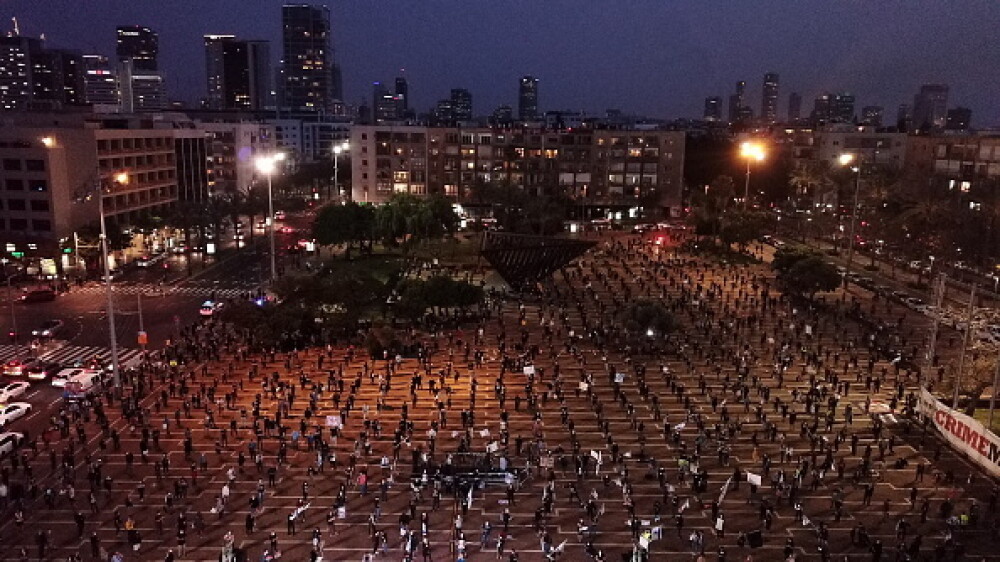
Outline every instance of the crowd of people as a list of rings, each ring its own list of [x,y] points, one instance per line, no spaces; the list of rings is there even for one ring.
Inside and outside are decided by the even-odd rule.
[[[252,336],[212,322],[186,328],[178,340],[87,401],[66,403],[52,419],[52,430],[36,436],[0,469],[0,501],[13,522],[0,529],[5,544],[17,544],[23,558],[53,559],[53,548],[75,560],[357,559],[448,560],[658,560],[670,553],[688,553],[696,560],[802,559],[945,560],[988,554],[995,535],[997,488],[955,458],[911,413],[920,377],[883,353],[885,346],[912,346],[922,338],[921,325],[900,308],[865,295],[838,293],[820,302],[784,295],[764,265],[726,263],[667,249],[635,236],[614,236],[528,294],[492,292],[473,321],[440,323],[433,330],[399,329],[405,352],[367,356],[359,334],[289,350],[265,349]],[[622,319],[630,304],[640,298],[663,303],[676,327],[668,334],[639,334]],[[76,537],[53,537],[46,521],[69,510]]]

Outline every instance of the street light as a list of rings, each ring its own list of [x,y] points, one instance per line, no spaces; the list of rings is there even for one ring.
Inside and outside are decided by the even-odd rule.
[[[335,145],[333,148],[334,160],[334,188],[339,196],[341,192],[339,188],[338,171],[338,164],[339,156],[342,152],[346,152],[349,148],[349,142],[345,141],[343,143]]]
[[[766,156],[764,145],[760,143],[751,141],[746,141],[741,144],[740,152],[740,156],[746,160],[747,164],[744,197],[744,209],[748,207],[751,169],[751,162],[755,161],[759,162],[764,160]]]
[[[113,382],[117,388],[121,383],[113,297],[113,290],[109,262],[109,253],[106,222],[103,199],[106,191],[105,180],[98,171],[95,184],[92,188],[81,195],[80,200],[88,201],[96,196],[98,209],[100,228],[100,237],[107,307],[112,364]],[[124,172],[118,172],[108,178],[112,184],[125,185],[129,183],[129,175]]]
[[[258,170],[267,176],[268,180],[268,218],[270,246],[270,259],[271,281],[275,280],[277,275],[276,268],[275,239],[275,235],[274,231],[275,227],[274,221],[272,177],[277,167],[277,163],[285,159],[284,153],[279,152],[268,155],[264,155],[257,157],[255,163]]]
[[[855,239],[855,232],[859,202],[861,167],[860,159],[853,154],[849,153],[844,153],[839,156],[838,160],[841,166],[850,166],[856,163],[851,169],[855,174],[855,186],[850,228],[849,229],[849,239],[848,254],[843,283],[846,290],[848,282],[848,276],[851,272],[853,258]]]

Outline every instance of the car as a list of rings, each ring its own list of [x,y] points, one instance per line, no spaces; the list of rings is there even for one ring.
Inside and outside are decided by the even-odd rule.
[[[52,376],[50,383],[53,387],[61,388],[65,386],[66,382],[74,376],[84,372],[85,368],[77,367],[68,368],[62,369]]]
[[[31,332],[34,337],[51,338],[55,336],[60,332],[61,332],[65,324],[62,320],[54,319],[45,322]]]
[[[61,369],[60,365],[56,363],[50,363],[39,361],[35,361],[28,366],[26,370],[27,378],[32,381],[44,381]]]
[[[222,304],[212,301],[206,301],[202,303],[199,312],[200,316],[207,318],[211,317],[218,311],[222,308]]]
[[[166,259],[167,255],[166,253],[158,253],[156,254],[147,254],[140,257],[135,262],[138,267],[150,267]]]
[[[17,377],[23,376],[27,366],[25,361],[18,359],[13,359],[4,364],[3,372],[4,376]]]
[[[18,397],[24,394],[30,387],[29,383],[22,381],[14,381],[16,382],[5,383],[0,386],[0,404],[5,404]]]
[[[285,211],[275,211],[274,215],[274,219],[277,220],[284,220],[286,217]]]
[[[51,289],[35,289],[26,291],[21,295],[20,300],[25,303],[51,302],[51,301],[55,300],[57,295],[55,291]]]
[[[14,402],[3,407],[0,411],[0,427],[5,427],[10,423],[27,415],[32,411],[32,407],[29,403],[23,402]]]
[[[293,228],[288,226],[282,226],[279,230],[280,233],[285,234],[291,234],[297,231]]]
[[[12,453],[24,443],[24,436],[22,433],[12,432],[4,432],[0,434],[0,457],[3,457]]]

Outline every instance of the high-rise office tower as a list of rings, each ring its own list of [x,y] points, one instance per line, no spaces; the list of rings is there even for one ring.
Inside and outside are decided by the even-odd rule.
[[[116,53],[120,62],[127,59],[132,61],[132,68],[135,73],[140,74],[158,71],[158,35],[150,28],[138,25],[130,26],[117,26],[117,35]]]
[[[897,120],[897,127],[900,132],[908,132],[912,129],[913,123],[913,115],[911,106],[907,104],[902,104],[898,106],[896,122]]]
[[[947,118],[947,111],[949,88],[947,84],[924,84],[914,98],[913,111],[913,125],[918,128],[941,128],[945,126]]]
[[[46,109],[86,103],[84,69],[82,55],[72,51],[45,49],[41,39],[19,36],[0,36],[0,110],[22,110],[36,108]]]
[[[971,120],[971,111],[969,108],[961,107],[957,107],[947,111],[945,127],[946,130],[955,131],[965,131],[969,129]]]
[[[83,58],[85,73],[85,98],[87,103],[98,105],[108,105],[112,106],[120,104],[120,96],[117,77],[115,70],[107,56],[96,54],[85,54]]]
[[[794,123],[800,119],[801,115],[801,111],[802,99],[801,95],[795,92],[789,94],[788,111],[788,123]]]
[[[122,111],[126,113],[161,111],[167,108],[168,104],[165,85],[162,75],[155,71],[139,71],[135,69],[131,59],[126,59],[118,65],[119,84],[121,95]]]
[[[158,71],[158,35],[148,27],[137,25],[119,26],[116,31],[117,35],[116,53],[118,60],[118,71],[122,108],[126,112],[157,111],[167,108],[167,98],[164,78]]]
[[[208,103],[209,107],[215,109],[262,109],[270,105],[270,71],[269,44],[265,41],[239,40],[230,35],[205,35],[205,40]]]
[[[849,123],[854,121],[855,117],[855,97],[852,93],[843,92],[833,95],[831,103],[831,120]]]
[[[454,126],[455,122],[454,109],[452,99],[443,99],[438,101],[433,111],[433,121],[436,126],[443,126],[447,127]]]
[[[333,83],[333,54],[331,46],[330,15],[327,7],[304,4],[287,4],[282,7],[283,41],[282,76],[282,106],[293,110],[314,111],[326,111],[330,106],[334,96]]]
[[[493,112],[490,119],[491,123],[495,126],[506,126],[513,123],[513,110],[511,106],[505,104],[497,107]]]
[[[813,108],[810,117],[813,124],[820,124],[828,122],[831,120],[832,112],[832,95],[825,93],[815,97]]]
[[[399,107],[402,115],[406,115],[410,108],[408,82],[406,78],[402,76],[395,78],[395,95],[398,101]]]
[[[779,90],[779,75],[776,73],[766,73],[764,77],[760,117],[763,122],[767,124],[772,124],[776,122],[777,118],[777,110]]]
[[[722,98],[717,96],[705,98],[704,104],[703,117],[704,121],[715,122],[721,121],[722,111]]]
[[[388,89],[386,86],[379,82],[373,83],[373,114],[375,122],[393,121],[398,120],[403,118],[402,111],[402,103],[399,97]]]
[[[459,122],[472,120],[473,114],[472,95],[467,89],[461,88],[451,89],[451,98],[454,120]]]
[[[881,106],[865,106],[862,110],[861,124],[868,125],[879,127],[883,124],[884,108]]]
[[[738,81],[736,84],[736,90],[734,94],[730,95],[729,100],[729,120],[732,124],[740,121],[742,109],[745,105],[744,101],[746,82],[744,81]]]
[[[526,75],[521,78],[519,84],[519,94],[518,113],[519,119],[527,121],[537,119],[539,114],[538,105],[538,79],[530,75]]]

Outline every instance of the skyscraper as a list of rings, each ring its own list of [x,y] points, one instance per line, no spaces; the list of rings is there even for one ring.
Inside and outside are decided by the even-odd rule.
[[[379,82],[373,83],[373,114],[375,122],[394,121],[402,118],[402,103],[398,96],[389,90],[386,86]]]
[[[942,128],[946,125],[949,88],[947,84],[924,84],[914,98],[913,111],[913,123],[915,127],[923,129],[928,128]]]
[[[22,110],[34,108],[56,108],[67,105],[79,105],[85,103],[85,85],[83,61],[79,53],[71,51],[45,49],[41,39],[19,36],[0,36],[0,110]]]
[[[303,4],[287,4],[282,7],[283,41],[282,76],[282,106],[293,110],[314,111],[327,111],[333,99],[333,55],[331,47],[330,19],[328,7]]]
[[[793,123],[799,120],[801,116],[801,109],[802,99],[801,95],[795,92],[789,94],[788,111],[788,122]]]
[[[833,95],[831,103],[831,120],[850,123],[854,121],[855,117],[855,97],[852,93],[843,92]]]
[[[776,122],[777,118],[777,109],[779,90],[779,75],[776,73],[766,73],[764,77],[760,118],[766,124],[772,124]]]
[[[120,105],[120,97],[117,76],[107,56],[96,54],[83,55],[85,74],[85,98],[87,103],[99,105]]]
[[[270,75],[269,44],[264,41],[239,40],[230,35],[205,35],[205,40],[208,103],[209,107],[215,109],[262,109],[270,104]]]
[[[519,88],[519,96],[518,111],[519,119],[527,121],[536,119],[538,116],[538,79],[530,75],[526,75],[520,79]]]
[[[164,80],[160,73],[155,71],[139,71],[134,68],[133,59],[125,59],[119,65],[118,69],[119,83],[121,95],[122,111],[126,113],[161,111],[165,109],[168,105]]]
[[[812,112],[811,113],[810,118],[814,125],[825,123],[831,121],[832,111],[832,96],[828,93],[823,93],[815,98]]]
[[[704,121],[715,122],[721,121],[722,111],[722,98],[717,96],[705,98],[704,104],[703,117]]]
[[[461,88],[451,89],[451,97],[453,116],[455,121],[467,121],[472,120],[473,114],[472,95],[467,89]]]
[[[741,121],[741,116],[746,113],[742,110],[745,106],[744,100],[746,83],[745,81],[738,81],[736,84],[736,90],[734,94],[729,97],[729,121],[732,123],[736,123]]]
[[[408,83],[407,79],[402,76],[395,78],[395,95],[398,101],[399,107],[403,115],[407,114],[410,108],[409,102]]]
[[[969,129],[971,118],[971,111],[969,108],[961,107],[957,107],[947,111],[947,115],[945,127],[946,130],[955,131],[965,131]]]
[[[120,62],[131,59],[133,71],[138,74],[158,71],[158,35],[150,28],[138,25],[130,26],[117,26],[117,35],[116,53]]]
[[[865,125],[870,125],[878,127],[882,125],[884,112],[884,108],[881,106],[865,106],[862,110],[862,114],[861,123]]]
[[[908,132],[912,129],[913,123],[913,115],[911,106],[907,104],[902,104],[898,106],[897,115],[897,127],[900,132]]]

